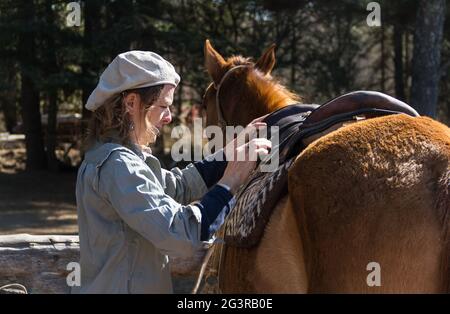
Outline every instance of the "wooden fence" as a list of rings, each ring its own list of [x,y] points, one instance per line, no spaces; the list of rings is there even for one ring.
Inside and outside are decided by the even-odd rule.
[[[79,241],[78,236],[14,234],[16,235],[6,235],[0,236],[0,287],[13,283],[22,285],[26,288],[28,293],[70,293],[70,288],[67,283],[66,279],[68,274],[74,270],[66,268],[69,263],[79,261]],[[200,267],[204,252],[198,252],[196,256],[192,259],[175,259],[171,260],[171,270],[175,288],[175,292],[189,292]],[[2,289],[2,293],[20,293],[23,291],[18,286],[11,286],[8,288]]]

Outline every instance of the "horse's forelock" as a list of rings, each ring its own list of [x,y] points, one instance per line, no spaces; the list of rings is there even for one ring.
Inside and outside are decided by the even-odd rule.
[[[233,67],[240,65],[245,65],[254,66],[254,64],[255,64],[251,58],[246,58],[240,55],[235,55],[230,57],[226,59],[227,66],[227,70],[231,69]]]
[[[297,95],[290,91],[275,78],[270,75],[266,75],[256,68],[255,67],[250,71],[248,72],[247,81],[250,81],[252,86],[256,88],[260,93],[269,97],[268,101],[272,103],[275,102],[279,102],[280,99],[291,99],[296,101],[300,101],[302,99]],[[235,55],[230,57],[226,59],[227,64],[225,70],[225,72],[230,70],[231,68],[242,65],[247,65],[252,67],[256,65],[255,64],[252,58],[246,58],[240,55]]]

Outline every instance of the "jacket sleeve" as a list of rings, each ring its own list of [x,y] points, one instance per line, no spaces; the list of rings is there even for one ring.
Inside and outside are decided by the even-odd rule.
[[[161,169],[165,186],[165,193],[172,197],[173,199],[182,204],[187,204],[201,198],[208,190],[204,180],[197,169],[193,164],[189,164],[186,168],[180,169],[176,167],[170,170]]]
[[[199,208],[194,205],[183,206],[167,195],[154,174],[138,157],[126,152],[113,152],[103,165],[99,175],[99,191],[114,208],[125,223],[149,241],[163,253],[172,257],[191,257],[195,251],[201,247],[200,235],[201,229],[201,213]]]
[[[166,193],[170,195],[179,202],[185,204],[199,199],[220,180],[224,173],[227,163],[223,149],[222,149],[200,161],[190,164],[185,169],[174,168],[170,171],[162,169],[162,173],[164,177],[166,189],[165,189]]]

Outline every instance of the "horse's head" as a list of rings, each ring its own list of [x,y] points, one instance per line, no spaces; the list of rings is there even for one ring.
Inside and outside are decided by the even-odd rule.
[[[268,113],[274,110],[296,101],[297,96],[275,81],[271,76],[271,72],[275,64],[275,45],[271,45],[255,63],[249,58],[245,58],[241,56],[235,56],[225,59],[214,49],[208,40],[206,40],[204,49],[205,57],[205,66],[212,81],[208,87],[204,96],[203,103],[203,107],[206,111],[206,124],[223,126],[226,125],[240,125],[244,126],[257,117]]]

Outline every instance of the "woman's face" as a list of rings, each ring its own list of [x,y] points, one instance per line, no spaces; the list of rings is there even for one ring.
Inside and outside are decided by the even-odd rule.
[[[126,96],[126,101],[127,107],[131,115],[132,120],[134,124],[134,131],[130,134],[132,141],[136,142],[140,145],[148,145],[155,142],[164,125],[169,124],[172,120],[170,108],[173,102],[173,99],[175,87],[171,85],[164,85],[159,97],[146,111],[143,112],[139,109],[146,104],[141,103],[140,97],[136,94],[132,93]],[[146,114],[143,119],[142,114]],[[132,107],[130,107],[130,103],[132,103]]]

